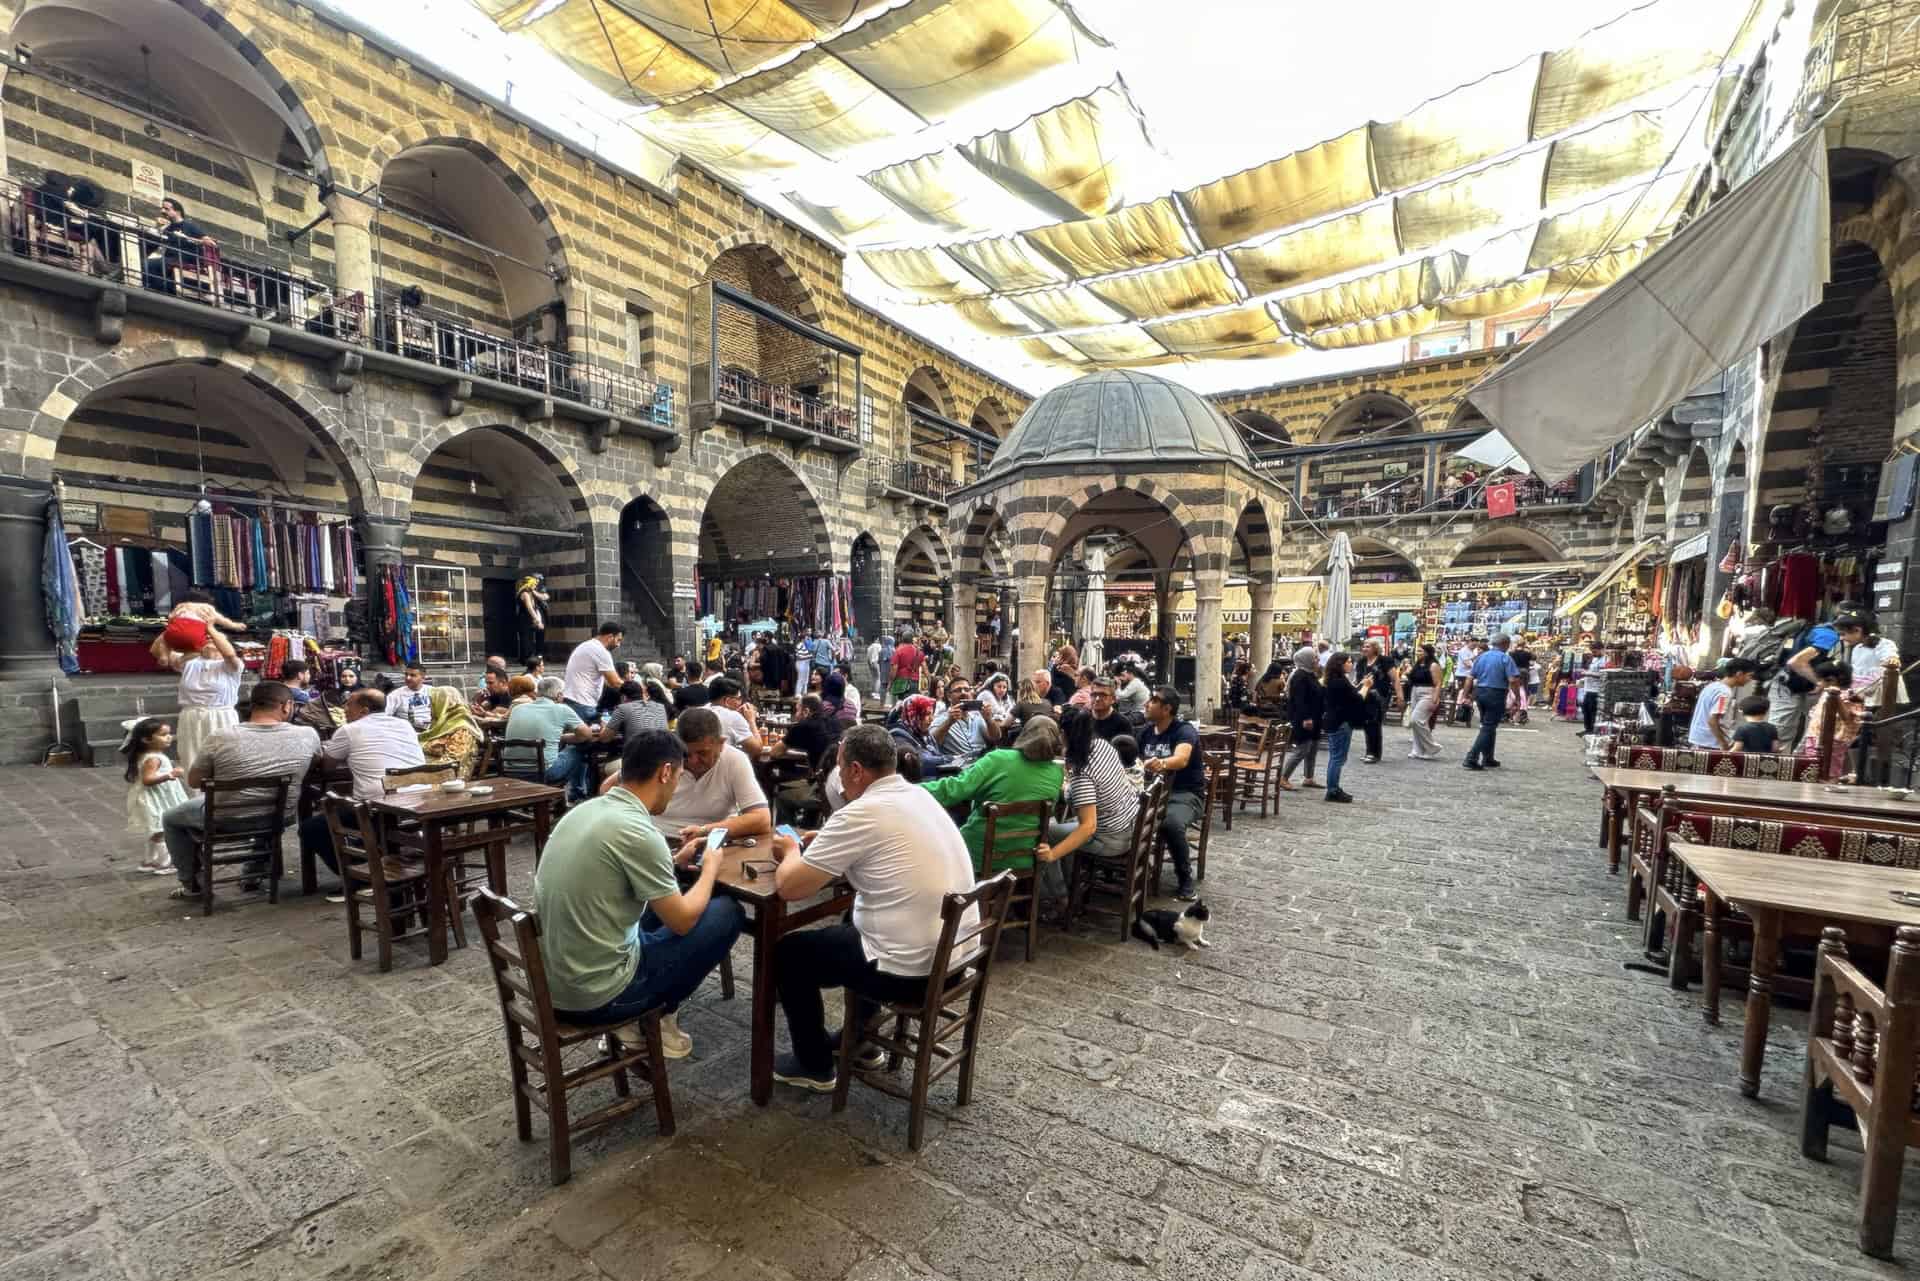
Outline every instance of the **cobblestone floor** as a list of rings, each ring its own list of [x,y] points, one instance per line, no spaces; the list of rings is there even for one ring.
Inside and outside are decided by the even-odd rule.
[[[1503,735],[1504,771],[1478,775],[1402,757],[1351,769],[1354,807],[1287,795],[1276,818],[1217,834],[1206,888],[1216,946],[1195,956],[1050,934],[1035,965],[1001,964],[976,1101],[958,1110],[946,1093],[918,1158],[905,1152],[903,1107],[860,1090],[841,1119],[822,1097],[782,1095],[764,1112],[746,1100],[745,999],[724,1003],[710,984],[682,1015],[697,1055],[673,1068],[679,1137],[662,1141],[644,1116],[577,1147],[573,1183],[550,1188],[543,1144],[515,1140],[496,1005],[477,948],[435,971],[410,952],[391,975],[347,960],[341,909],[319,901],[245,902],[204,919],[165,901],[166,883],[133,873],[117,771],[0,770],[0,1280],[132,1278],[904,1278],[1474,1279],[1846,1278],[1904,1273],[1856,1253],[1849,1228],[1858,1144],[1837,1136],[1832,1166],[1803,1162],[1795,1144],[1800,1022],[1779,1018],[1759,1103],[1733,1088],[1739,1022],[1707,1029],[1692,997],[1620,965],[1631,956],[1619,886],[1592,845],[1598,797],[1563,726]],[[1920,1210],[1909,1197],[1899,1248],[1914,1255]]]

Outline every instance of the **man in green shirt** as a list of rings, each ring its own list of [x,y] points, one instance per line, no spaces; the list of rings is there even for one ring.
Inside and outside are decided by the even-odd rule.
[[[744,917],[738,902],[713,896],[713,886],[729,854],[724,848],[705,852],[694,884],[683,892],[675,875],[675,857],[650,817],[667,806],[683,768],[686,748],[677,737],[662,730],[635,733],[624,748],[618,783],[602,795],[572,807],[552,831],[534,881],[549,991],[558,1016],[569,1022],[617,1022],[663,1008],[662,1037],[668,1058],[682,1058],[691,1052],[691,1038],[677,1028],[676,1009],[720,963],[741,931]],[[689,845],[684,856],[690,861],[697,849]]]

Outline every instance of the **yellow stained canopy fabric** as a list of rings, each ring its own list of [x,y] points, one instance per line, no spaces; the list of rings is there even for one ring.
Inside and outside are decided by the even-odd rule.
[[[989,335],[1001,337],[1032,335],[1039,329],[1038,324],[1006,299],[1000,298],[962,300],[954,305],[955,311],[971,325]]]
[[[821,155],[832,158],[875,140],[912,133],[925,123],[830,54],[816,49],[780,66],[744,79],[717,91],[715,96],[747,115]]]
[[[1143,204],[1131,206],[1106,216],[1039,227],[1022,234],[1024,238],[1081,276],[1103,275],[1166,262],[1196,253],[1199,248],[1186,233],[1171,198],[1165,197]]]
[[[796,191],[786,192],[787,199],[838,238],[849,244],[871,243],[901,238],[918,226],[904,211],[865,183],[855,181],[817,202]]]
[[[1431,306],[1423,306],[1381,317],[1313,331],[1299,336],[1300,340],[1317,349],[1328,350],[1368,346],[1379,343],[1398,341],[1428,331],[1438,322],[1438,309]]]
[[[1044,220],[1042,215],[1007,192],[954,151],[942,150],[868,173],[865,180],[921,220],[957,232],[977,231],[985,228],[1025,225]]]
[[[1498,316],[1537,304],[1546,299],[1550,272],[1540,271],[1507,283],[1471,292],[1458,292],[1440,306],[1440,319],[1447,321],[1457,321]]]
[[[1083,285],[1072,285],[1064,288],[1021,294],[1012,300],[1050,331],[1112,324],[1128,318],[1121,312],[1105,303]]]
[[[942,121],[964,106],[1044,72],[1076,63],[1079,46],[1105,43],[1053,0],[912,0],[899,9],[880,15],[828,43],[829,49],[855,69],[929,121]]]
[[[1602,250],[1611,245],[1628,245],[1673,228],[1698,175],[1691,171],[1667,175],[1650,184],[1598,200],[1543,221],[1533,245],[1528,269],[1556,266]]]
[[[983,134],[960,147],[963,154],[986,174],[1054,218],[1069,219],[1109,213],[1122,205],[1129,192],[1153,174],[1154,154],[1139,113],[1125,91],[1124,82],[1118,82],[1035,115],[1010,129]]]
[[[1281,343],[1286,339],[1275,318],[1264,304],[1252,304],[1238,308],[1182,320],[1170,321],[1147,326],[1147,332],[1158,342],[1169,350],[1180,354],[1212,354],[1229,350]]]
[[[670,41],[612,5],[600,4],[597,14],[592,0],[567,0],[529,24],[524,20],[539,7],[528,0],[517,0],[494,16],[503,28],[529,36],[605,92],[626,100],[642,102],[669,100],[705,89],[718,82],[719,74],[680,49]]]
[[[1289,328],[1297,332],[1309,332],[1403,311],[1432,302],[1451,291],[1458,274],[1458,255],[1447,254],[1398,266],[1384,271],[1281,299],[1278,304]]]
[[[1528,141],[1528,121],[1540,60],[1534,58],[1428,101],[1397,121],[1370,125],[1374,172],[1381,190],[1389,191],[1408,187],[1510,151]]]
[[[1227,254],[1244,284],[1255,293],[1282,289],[1394,259],[1401,253],[1391,201],[1380,201],[1348,214],[1339,215],[1246,247],[1229,250]]]
[[[948,245],[949,252],[976,275],[989,283],[996,291],[1011,292],[1063,284],[1068,278],[1066,273],[1017,236],[1012,236]]]
[[[1238,302],[1241,297],[1217,259],[1211,256],[1091,283],[1088,287],[1102,299],[1136,319],[1148,319],[1225,306]]]
[[[813,152],[711,96],[705,95],[688,101],[663,107],[647,115],[647,131],[666,145],[725,174],[753,178],[799,170],[817,161]]]
[[[1401,244],[1410,251],[1432,248],[1450,240],[1480,232],[1489,232],[1541,208],[1541,193],[1549,152],[1538,149],[1486,166],[1459,177],[1401,196],[1395,202],[1395,216]]]
[[[861,251],[860,258],[883,280],[916,301],[956,301],[963,298],[985,296],[988,292],[986,286],[970,275],[941,248],[909,248],[905,249],[878,249]]]
[[[1554,142],[1545,182],[1545,205],[1551,209],[1659,169],[1670,155],[1680,154],[1682,164],[1691,165],[1704,149],[1704,89],[1698,89],[1666,108],[1630,113]]]
[[[1179,194],[1205,247],[1219,248],[1314,219],[1372,199],[1376,194],[1370,170],[1367,126],[1362,126],[1340,136]]]
[[[1164,363],[1173,358],[1165,349],[1137,325],[1125,325],[1106,329],[1093,330],[1066,336],[1066,341],[1093,362],[1100,364],[1133,366]]]
[[[1692,0],[1665,0],[1626,13],[1619,18],[1586,33],[1575,45],[1545,55],[1534,100],[1530,135],[1540,139],[1604,115],[1616,107],[1666,85],[1714,68],[1728,48],[1744,14]]]
[[[811,22],[780,0],[619,0],[598,5],[602,16],[619,10],[652,26],[702,63],[726,75],[742,74],[814,41],[822,34]]]

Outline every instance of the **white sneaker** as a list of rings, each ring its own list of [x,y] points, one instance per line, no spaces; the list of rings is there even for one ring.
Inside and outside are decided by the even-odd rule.
[[[692,1053],[693,1045],[690,1035],[681,1030],[677,1025],[677,1016],[669,1014],[659,1017],[663,1054],[666,1059],[684,1059]]]

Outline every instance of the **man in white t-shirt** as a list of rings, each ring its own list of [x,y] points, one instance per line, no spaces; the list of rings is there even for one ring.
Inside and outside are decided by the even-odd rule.
[[[880,725],[858,725],[842,734],[838,767],[848,800],[802,850],[790,837],[774,838],[775,885],[783,900],[804,900],[841,878],[856,891],[851,923],[788,933],[777,945],[774,971],[794,1050],[775,1061],[774,1079],[820,1093],[834,1089],[836,1040],[826,1031],[823,988],[848,988],[869,1001],[918,1001],[924,994],[940,938],[944,896],[973,889],[972,864],[963,838],[932,795],[896,774],[897,751],[890,734]],[[978,921],[972,914],[960,925],[963,933]],[[863,1056],[863,1067],[874,1064],[878,1052]]]
[[[1749,660],[1735,657],[1726,661],[1719,677],[1703,689],[1696,700],[1688,741],[1691,746],[1708,750],[1731,750],[1732,732],[1738,719],[1737,708],[1740,690],[1752,681],[1756,665]]]
[[[566,663],[562,698],[585,722],[592,723],[600,718],[598,704],[604,690],[609,688],[617,692],[623,682],[612,657],[612,651],[623,641],[623,630],[619,622],[607,621],[600,624],[594,637],[575,646]]]
[[[1875,709],[1901,701],[1904,693],[1900,689],[1900,659],[1897,645],[1872,631],[1873,619],[1850,612],[1837,616],[1834,623],[1853,673],[1852,689],[1861,695],[1864,707]]]
[[[745,701],[743,685],[736,679],[724,676],[710,684],[712,701],[710,708],[720,720],[724,737],[729,745],[755,756],[764,749],[764,743],[757,725],[757,714],[751,703]]]
[[[318,756],[324,762],[345,763],[353,776],[352,793],[355,800],[377,800],[385,794],[385,770],[423,765],[426,761],[416,732],[408,721],[384,714],[388,696],[378,689],[360,688],[347,697],[344,708],[345,723],[321,745]],[[302,851],[311,853],[337,874],[338,867],[330,829],[324,811],[301,821],[298,831]]]
[[[674,730],[686,746],[687,758],[666,811],[654,817],[654,825],[669,842],[678,847],[706,838],[711,831],[724,828],[732,839],[763,836],[772,829],[770,809],[747,754],[727,744],[718,716],[711,707],[693,707],[679,714]]]

